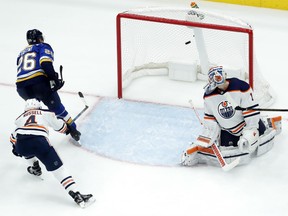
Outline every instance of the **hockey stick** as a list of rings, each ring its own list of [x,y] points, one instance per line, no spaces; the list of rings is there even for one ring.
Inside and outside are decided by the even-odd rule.
[[[78,94],[80,98],[85,106],[74,118],[73,121],[74,122],[90,107],[88,106],[86,101],[82,92],[78,92]],[[80,146],[82,146],[81,142],[78,140],[79,141],[72,140],[72,144],[79,147]]]
[[[78,94],[80,98],[85,106],[74,118],[73,121],[74,122],[86,111],[89,107],[86,101],[82,92],[78,92]]]
[[[74,118],[73,121],[74,122],[86,111],[89,107],[86,101],[82,92],[78,92],[78,94],[80,98],[85,106]],[[60,78],[61,82],[65,82],[63,80],[63,67],[64,66],[60,65],[60,70],[59,68],[60,74]]]
[[[269,111],[284,112],[288,112],[288,109],[281,109],[265,108],[243,108],[238,106],[234,108],[236,109],[234,110],[248,111],[248,110],[261,111]]]
[[[214,141],[211,147],[221,167],[224,171],[228,171],[232,169],[240,163],[240,157],[237,158],[232,162],[228,164],[225,160],[218,147],[215,143]],[[200,124],[204,127],[206,127],[205,126],[201,120],[199,115],[193,104],[192,100],[189,100],[189,102],[197,117]]]
[[[60,70],[59,68],[60,72],[60,79],[63,83],[63,73],[62,75],[63,71],[63,67],[64,66],[60,65]]]

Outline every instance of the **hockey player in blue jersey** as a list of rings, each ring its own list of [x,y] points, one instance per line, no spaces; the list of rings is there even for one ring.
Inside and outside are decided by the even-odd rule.
[[[36,99],[28,99],[26,102],[24,112],[15,120],[16,128],[10,136],[10,141],[12,144],[13,149],[12,151],[14,155],[24,157],[29,165],[27,171],[31,174],[37,176],[41,176],[42,172],[39,161],[40,160],[47,170],[54,175],[54,176],[74,200],[80,207],[86,207],[95,201],[92,194],[85,195],[80,193],[74,180],[65,167],[61,159],[49,140],[49,127],[60,133],[64,133],[68,130],[67,125],[63,120],[56,117],[55,113],[41,108],[41,103]]]
[[[36,98],[42,101],[49,109],[55,113],[58,118],[64,119],[67,124],[69,128],[70,134],[76,141],[79,141],[81,134],[77,129],[76,125],[62,103],[57,91],[63,87],[64,81],[60,79],[58,73],[54,69],[53,65],[54,57],[54,53],[52,48],[48,43],[44,43],[44,39],[41,31],[36,29],[32,29],[27,31],[26,39],[29,45],[21,51],[17,58],[17,78],[16,85],[18,94],[25,100],[33,98]]]
[[[276,134],[280,133],[281,129],[281,118],[264,118],[260,116],[260,112],[252,109],[258,108],[258,104],[253,95],[253,91],[250,85],[246,82],[237,78],[226,78],[227,75],[222,66],[211,67],[208,73],[208,81],[203,98],[204,100],[204,129],[197,139],[182,155],[182,164],[187,166],[203,162],[212,164],[213,153],[210,148],[213,143],[216,143],[225,158],[231,160],[237,157],[241,157],[241,163],[247,163],[252,156],[260,155],[270,150],[274,143],[274,138]],[[268,122],[274,121],[272,125]]]

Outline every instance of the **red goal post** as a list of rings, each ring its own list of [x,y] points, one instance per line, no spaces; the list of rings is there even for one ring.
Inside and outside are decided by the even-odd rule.
[[[118,89],[118,98],[123,98],[123,91],[133,79],[138,77],[166,73],[171,78],[175,80],[186,81],[207,80],[207,74],[209,67],[217,65],[222,65],[227,73],[228,77],[235,76],[250,83],[254,90],[259,103],[264,106],[268,106],[273,102],[274,98],[270,85],[263,77],[258,67],[254,52],[253,35],[253,30],[251,26],[242,20],[213,13],[198,9],[164,8],[146,8],[127,11],[119,14],[116,19],[117,37]],[[164,68],[166,72],[159,72],[159,68]]]

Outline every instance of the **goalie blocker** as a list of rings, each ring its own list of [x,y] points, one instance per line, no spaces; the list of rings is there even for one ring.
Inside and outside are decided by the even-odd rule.
[[[270,118],[262,118],[263,122],[264,122],[266,127],[266,131],[258,139],[257,146],[251,151],[244,151],[236,145],[236,147],[232,146],[219,146],[219,150],[220,150],[225,160],[228,164],[232,163],[236,158],[240,158],[240,161],[238,165],[246,164],[250,162],[252,158],[262,155],[271,150],[274,144],[274,140],[275,136],[279,134],[282,130],[281,121],[281,116]],[[214,152],[211,147],[206,147],[204,143],[204,145],[199,145],[199,138],[201,141],[204,137],[199,136],[196,142],[192,143],[183,153],[181,159],[181,164],[185,166],[193,166],[197,164],[205,164],[219,167],[220,165],[216,156]]]

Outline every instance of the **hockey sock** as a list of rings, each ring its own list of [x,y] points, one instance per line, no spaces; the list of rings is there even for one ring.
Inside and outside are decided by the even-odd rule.
[[[74,121],[72,119],[71,115],[68,113],[63,105],[62,105],[56,109],[51,110],[55,113],[57,117],[63,119],[66,123],[70,125],[76,129],[76,125]]]
[[[67,121],[64,117],[65,122],[70,125],[74,128],[76,129],[76,124],[75,123],[70,116],[71,115],[68,115],[65,117],[69,116],[68,120]]]
[[[34,162],[38,161],[39,160],[35,157],[28,157],[30,158],[25,158],[28,166],[33,166]]]
[[[55,177],[69,194],[70,189],[71,190],[74,191],[78,191],[76,185],[76,184],[74,180],[71,175],[70,176],[66,170],[63,165],[61,167],[54,171],[52,171],[52,172]]]

